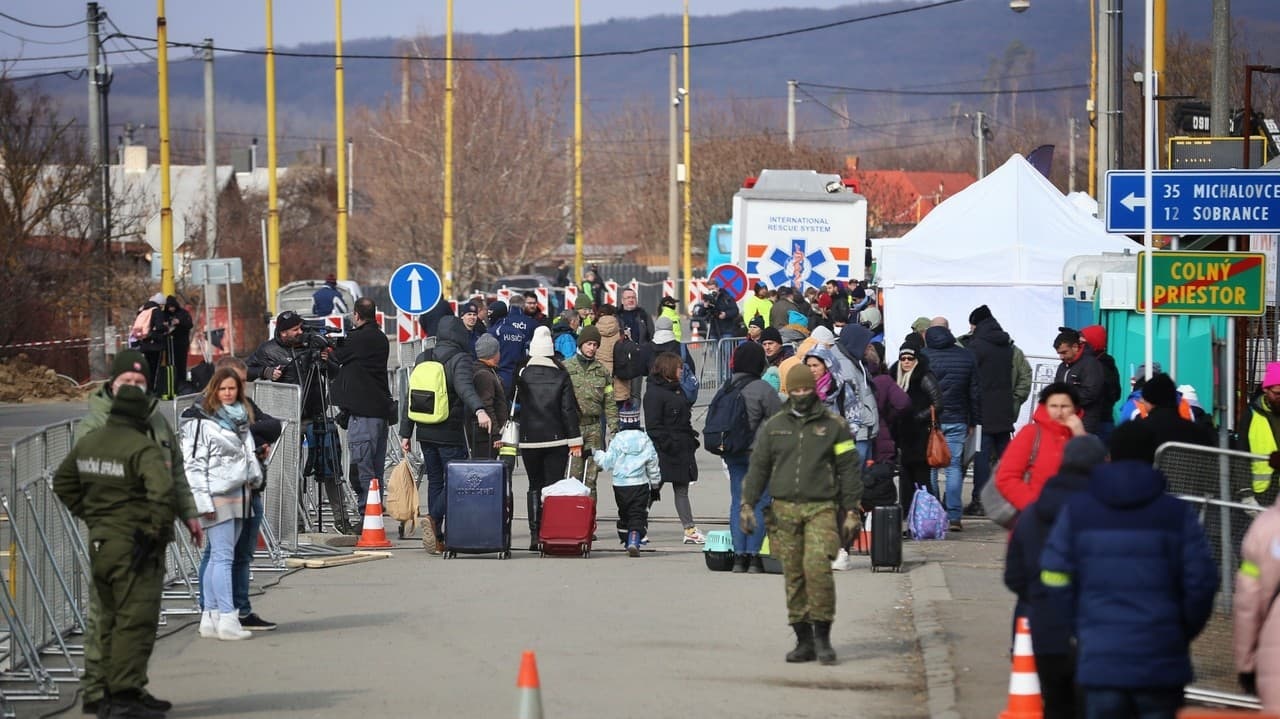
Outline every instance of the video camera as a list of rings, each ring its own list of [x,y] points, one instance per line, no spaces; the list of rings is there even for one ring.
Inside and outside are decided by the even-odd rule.
[[[302,335],[300,341],[302,347],[310,349],[322,349],[339,345],[346,337],[346,328],[339,330],[327,325],[324,319],[303,319],[302,328]]]

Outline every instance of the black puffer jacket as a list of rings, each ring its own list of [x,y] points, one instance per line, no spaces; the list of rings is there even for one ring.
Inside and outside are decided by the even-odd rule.
[[[516,416],[520,423],[520,447],[525,448],[540,448],[581,444],[579,406],[568,372],[547,357],[535,357],[517,374],[516,387],[518,409]]]
[[[407,406],[403,408],[399,431],[399,436],[406,439],[413,435],[416,425],[416,438],[420,441],[451,446],[466,446],[465,426],[484,405],[475,388],[473,362],[469,349],[470,343],[469,334],[460,320],[451,314],[439,319],[437,341],[435,348],[420,353],[415,360],[415,366],[429,358],[444,364],[449,404],[449,417],[439,424],[423,424],[415,423],[409,419]]]
[[[907,394],[911,401],[911,412],[899,414],[891,430],[894,439],[905,463],[921,463],[925,461],[928,436],[931,420],[930,409],[940,407],[942,402],[942,392],[937,380],[930,371],[927,360],[920,358],[908,382]],[[889,370],[889,375],[896,383],[899,371],[899,364],[895,363]]]
[[[695,451],[700,445],[691,424],[691,408],[677,383],[651,375],[643,399],[645,427],[658,453],[662,482],[676,484],[697,482],[697,473]]]
[[[930,370],[937,379],[944,397],[937,418],[939,424],[947,423],[962,424],[973,426],[983,423],[980,389],[976,362],[971,352],[959,346],[950,330],[944,327],[929,327],[925,333],[926,347],[924,353],[928,361]]]
[[[261,379],[270,380],[275,366],[283,367],[280,378],[273,381],[283,384],[293,384],[303,386],[302,419],[309,420],[322,412],[322,402],[319,378],[310,372],[314,364],[319,371],[332,376],[336,371],[336,365],[319,360],[319,340],[305,333],[300,339],[300,346],[283,345],[277,337],[262,343],[246,361],[247,376],[250,381]],[[310,347],[307,343],[314,343],[316,347]]]
[[[979,322],[965,347],[972,352],[976,360],[981,397],[983,433],[1012,432],[1016,417],[1014,413],[1012,372],[1013,360],[1013,341],[994,318],[986,318]]]
[[[1084,348],[1074,363],[1070,364],[1064,362],[1059,365],[1055,377],[1055,382],[1064,382],[1074,387],[1079,395],[1083,414],[1082,422],[1087,432],[1096,435],[1100,423],[1106,419],[1113,406],[1108,400],[1105,384],[1105,370],[1093,353]]]

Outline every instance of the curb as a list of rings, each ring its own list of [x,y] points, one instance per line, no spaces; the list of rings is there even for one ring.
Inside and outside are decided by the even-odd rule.
[[[941,566],[933,561],[911,571],[912,613],[914,626],[924,666],[927,691],[928,715],[936,719],[962,719],[957,707],[955,679],[946,632],[938,618],[933,603],[937,601],[946,601],[951,598]]]

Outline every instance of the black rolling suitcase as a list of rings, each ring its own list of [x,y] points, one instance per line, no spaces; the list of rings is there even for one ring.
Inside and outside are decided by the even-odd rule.
[[[446,466],[446,479],[445,558],[452,558],[460,554],[477,554],[496,553],[502,559],[510,558],[512,510],[511,487],[504,462],[496,460],[463,460],[449,462]]]
[[[871,547],[870,554],[872,571],[875,572],[884,567],[898,572],[901,568],[903,544],[902,536],[903,520],[901,507],[897,505],[874,507],[871,518]]]

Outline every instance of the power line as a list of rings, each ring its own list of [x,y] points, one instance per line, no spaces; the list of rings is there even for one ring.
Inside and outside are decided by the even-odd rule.
[[[119,37],[124,39],[126,43],[136,51],[146,57],[151,61],[156,62],[157,58],[136,45],[131,38],[120,29],[109,15],[104,13],[104,17],[109,25],[116,31],[111,37]]]
[[[64,45],[83,42],[88,38],[88,34],[75,39],[56,41],[48,41],[38,40],[19,35],[0,29],[0,34],[10,37],[25,43],[40,45]]]
[[[84,58],[86,53],[79,53],[66,54],[30,57],[0,58],[0,63],[30,62],[61,59],[80,58]]]
[[[730,46],[804,34],[880,19],[923,11],[960,3],[968,0],[938,0],[932,3],[888,11],[786,31],[721,40],[690,43],[689,48],[706,48]],[[642,48],[603,51],[574,54],[480,57],[456,57],[451,59],[464,62],[509,62],[540,61],[629,56],[684,49],[685,45],[665,45]],[[356,54],[344,53],[343,60],[394,60],[439,61],[449,59],[444,57],[412,55]],[[279,57],[322,59],[337,59],[335,54],[274,50],[270,54]],[[269,53],[265,50],[213,46],[214,51],[263,56]],[[169,46],[202,49],[205,45],[189,42],[169,41]],[[123,37],[156,44],[157,38],[121,33]]]
[[[851,93],[912,96],[990,96],[1016,94],[1034,94],[1086,89],[1088,84],[1077,84],[1016,90],[1010,89],[984,90],[960,90],[928,91],[885,88],[864,88],[800,82],[797,86],[803,86]]]
[[[2,17],[26,26],[44,29],[62,29],[74,27],[85,23],[86,21],[82,19],[68,24],[56,25],[42,24],[24,20],[2,12],[0,12],[0,17]]]
[[[4,80],[16,82],[55,76],[60,75],[64,75],[72,80],[78,80],[86,76],[87,72],[82,68],[72,68],[63,70],[54,70],[45,72],[16,76],[8,76]]]

